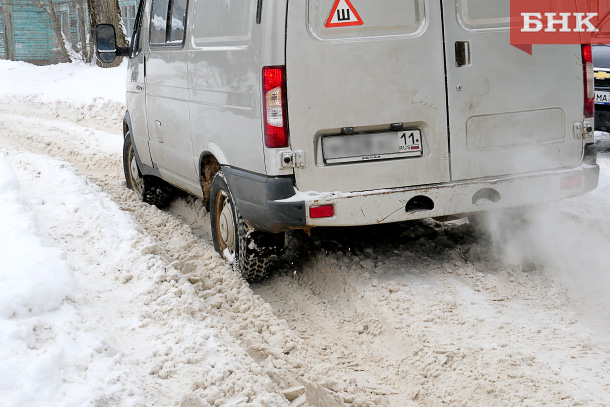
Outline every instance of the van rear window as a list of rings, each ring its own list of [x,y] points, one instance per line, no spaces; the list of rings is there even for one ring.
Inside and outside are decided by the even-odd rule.
[[[323,40],[337,40],[385,36],[405,35],[410,36],[419,35],[425,27],[426,17],[424,0],[350,0],[349,4],[343,0],[335,7],[336,0],[308,0],[308,24],[310,33],[316,38]],[[341,20],[348,21],[355,11],[360,18],[363,24],[353,25],[342,25]],[[353,9],[347,9],[350,4]],[[338,13],[337,18],[333,16]]]

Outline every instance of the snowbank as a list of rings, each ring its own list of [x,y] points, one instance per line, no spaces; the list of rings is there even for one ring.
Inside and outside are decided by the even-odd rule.
[[[234,339],[225,333],[221,323],[207,313],[191,282],[177,271],[158,243],[135,222],[130,212],[123,211],[112,198],[80,174],[68,163],[40,155],[7,150],[12,172],[4,161],[0,177],[13,191],[17,190],[30,216],[37,219],[44,238],[53,242],[61,264],[78,282],[78,291],[73,283],[71,292],[81,293],[64,299],[58,296],[56,310],[38,317],[13,322],[18,325],[6,331],[0,356],[10,362],[0,368],[0,397],[9,400],[7,407],[78,406],[122,406],[175,405],[177,399],[201,407],[220,400],[226,405],[281,406],[287,404],[271,380]],[[211,272],[233,274],[211,247],[208,254],[200,259]],[[25,289],[32,284],[33,270],[21,259],[13,259],[20,267]],[[54,277],[50,277],[49,291],[39,292],[38,297],[48,302],[55,290],[62,292]],[[34,247],[30,256],[52,263],[54,258]],[[16,302],[22,309],[24,300],[19,298]],[[147,206],[154,214],[163,212]],[[130,195],[122,185],[121,192]],[[0,285],[0,298],[5,293]],[[6,209],[0,204],[0,213]],[[10,377],[12,371],[19,373]]]
[[[2,85],[0,89],[0,97],[6,98],[19,95],[35,96],[44,102],[62,100],[70,101],[76,104],[88,104],[95,100],[105,100],[125,104],[126,62],[115,68],[102,68],[92,65],[75,63],[38,66],[24,62],[0,60],[0,77],[2,77]]]
[[[18,181],[4,157],[0,155],[0,282],[3,291],[0,297],[0,317],[5,319],[26,318],[58,309],[62,303],[75,289],[75,282],[72,272],[64,259],[61,251],[46,244],[38,229],[35,216],[20,193]]]
[[[96,66],[81,63],[63,64],[44,66],[36,66],[25,62],[0,60],[0,101],[7,101],[11,103],[35,103],[55,112],[58,117],[69,117],[77,122],[87,118],[102,120],[109,118],[119,122],[124,114],[125,107],[126,81],[126,62],[115,68],[100,68]]]
[[[143,394],[133,383],[133,375],[122,366],[120,356],[111,350],[96,334],[85,327],[85,323],[75,305],[81,298],[75,277],[63,251],[51,245],[50,240],[41,230],[34,212],[22,193],[20,184],[2,152],[0,152],[0,361],[0,398],[5,407],[45,407],[51,405],[72,406],[99,405],[104,401],[115,401],[125,406],[142,405]],[[44,205],[41,200],[33,204]]]

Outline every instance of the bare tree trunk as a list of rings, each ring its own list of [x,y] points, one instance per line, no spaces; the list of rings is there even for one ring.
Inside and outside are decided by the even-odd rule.
[[[61,29],[61,25],[59,20],[55,12],[54,5],[52,0],[47,0],[47,7],[43,8],[43,9],[51,19],[52,28],[55,34],[59,47],[59,51],[58,62],[63,63],[68,62],[66,63],[72,62],[65,45],[64,37]]]
[[[81,51],[83,58],[87,63],[91,62],[91,55],[88,51],[87,35],[86,34],[89,28],[86,22],[85,15],[85,9],[84,11],[85,5],[84,0],[80,0],[77,6],[78,8],[78,20],[79,22]]]
[[[94,28],[96,24],[97,19],[95,18],[95,14],[93,11],[93,0],[86,0],[87,4],[88,11],[89,33],[89,55],[90,59],[89,62],[96,60],[95,55],[94,32]]]
[[[67,50],[61,28],[61,24],[56,14],[54,6],[53,0],[13,0],[11,1],[5,1],[4,4],[14,4],[17,6],[34,6],[45,12],[50,19],[51,23],[51,27],[53,31],[59,47],[57,62],[72,62]]]
[[[87,0],[91,19],[91,35],[93,38],[95,25],[100,24],[111,24],[116,28],[117,42],[117,46],[122,47],[127,46],[127,41],[124,33],[122,27],[120,8],[117,0]],[[104,64],[97,62],[99,66],[110,67],[118,66],[122,61],[122,57],[118,57],[112,64]]]
[[[13,50],[13,29],[11,8],[11,4],[2,4],[2,16],[4,28],[4,37],[6,53],[6,59],[14,61],[15,57]]]

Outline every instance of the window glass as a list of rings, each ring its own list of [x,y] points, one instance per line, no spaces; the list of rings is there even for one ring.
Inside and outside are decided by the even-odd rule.
[[[188,0],[153,0],[151,18],[150,39],[150,43],[155,45],[164,44],[180,44],[184,41],[186,17],[186,12]]]
[[[151,19],[150,36],[150,44],[164,44],[166,40],[167,18],[168,14],[169,0],[154,0],[152,7]]]
[[[200,45],[216,43],[248,44],[250,40],[250,35],[255,17],[254,17],[256,2],[242,0],[238,1],[226,0],[217,0],[213,1],[196,1],[193,6],[193,15],[197,15],[197,23],[193,28],[193,35],[195,43]]]
[[[173,0],[172,9],[172,23],[171,25],[172,29],[170,34],[169,43],[180,43],[184,40],[185,28],[186,11],[187,5],[187,0]]]
[[[128,29],[128,33],[132,32],[134,28],[136,11],[135,10],[135,6],[131,5],[128,9],[128,21],[127,25]]]
[[[131,55],[134,56],[138,54],[141,50],[141,46],[140,42],[141,36],[141,30],[145,1],[140,1],[138,8],[137,14],[135,19],[135,23],[134,29],[132,34],[132,38],[130,46],[131,46]]]

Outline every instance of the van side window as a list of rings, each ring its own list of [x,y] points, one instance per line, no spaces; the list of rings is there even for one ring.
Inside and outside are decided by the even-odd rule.
[[[179,45],[183,43],[185,34],[186,12],[188,0],[153,0],[151,16],[150,33],[150,41],[151,45]]]
[[[173,43],[180,43],[184,40],[186,16],[187,0],[173,0],[171,4],[171,31],[169,37],[168,42]]]
[[[150,32],[150,44],[164,44],[166,40],[167,18],[169,6],[169,0],[154,0],[152,6]]]

